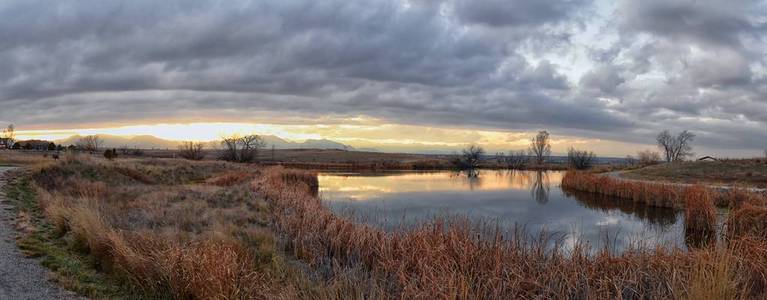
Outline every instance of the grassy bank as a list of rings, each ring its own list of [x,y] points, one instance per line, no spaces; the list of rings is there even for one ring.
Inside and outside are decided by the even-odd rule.
[[[339,278],[323,279],[283,254],[270,225],[272,214],[269,205],[251,189],[250,181],[261,176],[261,170],[219,162],[192,162],[168,159],[125,160],[109,161],[83,156],[46,165],[28,168],[9,189],[9,196],[15,199],[24,233],[19,245],[28,255],[42,258],[43,264],[52,269],[58,282],[67,288],[93,298],[258,299],[329,298],[348,286]]]
[[[72,265],[69,271],[53,268],[63,278],[72,278],[63,285],[95,297],[130,297],[123,287],[145,298],[223,299],[394,299],[629,298],[762,298],[767,290],[767,249],[764,237],[748,230],[754,223],[743,224],[726,245],[696,249],[630,249],[620,254],[589,249],[587,245],[554,243],[548,236],[531,237],[521,231],[506,236],[501,230],[459,219],[439,220],[408,231],[390,233],[337,216],[313,196],[318,177],[311,172],[274,167],[257,168],[218,162],[192,162],[170,159],[134,159],[111,161],[81,157],[33,168],[15,188],[23,189],[13,197],[25,200],[19,204],[20,213],[35,215],[27,226],[47,233],[46,243],[58,246],[34,249],[44,259],[61,255],[81,258],[79,265]],[[90,281],[95,282],[91,288],[77,287]],[[761,212],[747,212],[756,220]],[[71,276],[83,273],[99,277]]]
[[[568,171],[563,178],[562,183],[563,188],[599,194],[631,200],[650,206],[665,207],[683,209],[690,200],[690,198],[697,199],[704,196],[711,202],[717,206],[735,208],[746,202],[759,206],[767,205],[767,198],[763,195],[746,191],[745,189],[735,188],[724,190],[704,187],[700,185],[687,186],[666,182],[660,182],[625,180],[590,172]]]
[[[734,160],[681,162],[670,164],[663,164],[651,166],[622,173],[621,176],[632,179],[664,181],[682,183],[699,183],[713,185],[741,186],[752,187],[767,188],[767,159],[732,159]]]

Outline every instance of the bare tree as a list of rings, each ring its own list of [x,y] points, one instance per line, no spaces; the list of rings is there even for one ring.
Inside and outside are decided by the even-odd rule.
[[[259,151],[261,148],[265,147],[265,143],[261,137],[257,135],[249,135],[245,136],[233,135],[228,137],[224,137],[221,142],[221,144],[224,148],[220,158],[224,160],[238,162],[252,162],[257,160]]]
[[[638,164],[642,166],[647,166],[656,164],[661,161],[661,157],[659,153],[654,151],[648,150],[645,150],[637,152],[638,162]]]
[[[529,151],[535,162],[539,165],[543,164],[550,155],[551,151],[550,140],[550,136],[548,132],[544,130],[539,132],[536,136],[532,138]]]
[[[658,146],[663,152],[665,156],[666,162],[670,162],[683,161],[688,157],[693,155],[691,144],[695,137],[694,134],[686,130],[680,132],[677,136],[673,136],[667,129],[658,134],[656,139]]]
[[[103,139],[96,135],[85,136],[80,138],[76,143],[79,149],[84,151],[88,151],[92,153],[98,150],[103,144]]]
[[[673,150],[674,138],[668,130],[665,130],[658,134],[656,139],[658,146],[664,154],[666,162],[671,162],[673,158]]]
[[[221,141],[221,144],[223,148],[220,159],[228,161],[239,162],[240,160],[240,144],[239,142],[241,137],[238,135],[231,135],[233,136],[223,137]]]
[[[14,124],[10,124],[3,130],[2,135],[0,138],[7,139],[7,143],[9,148],[15,143],[16,139],[15,129],[15,125]]]
[[[568,161],[570,166],[578,170],[583,170],[591,168],[593,164],[595,157],[596,157],[594,153],[590,151],[580,150],[576,149],[572,147],[568,151]]]
[[[466,148],[462,150],[462,152],[460,156],[455,163],[458,168],[472,170],[478,168],[482,157],[485,153],[483,148],[477,145],[471,145]]]
[[[266,144],[263,139],[258,135],[248,135],[241,138],[242,145],[241,152],[241,160],[244,162],[251,162],[257,160],[260,149],[265,148]]]
[[[193,160],[202,160],[205,156],[204,143],[198,142],[187,141],[182,143],[178,146],[179,152],[179,156],[186,159]]]

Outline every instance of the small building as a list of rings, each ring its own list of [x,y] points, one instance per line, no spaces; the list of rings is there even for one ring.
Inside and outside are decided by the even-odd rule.
[[[719,160],[715,158],[710,156],[705,156],[700,158],[699,157],[698,161],[717,161]]]

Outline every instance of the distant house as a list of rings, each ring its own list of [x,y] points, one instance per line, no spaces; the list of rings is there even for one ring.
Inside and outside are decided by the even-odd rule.
[[[0,138],[0,149],[10,149],[13,145],[13,140],[12,140],[9,138]]]

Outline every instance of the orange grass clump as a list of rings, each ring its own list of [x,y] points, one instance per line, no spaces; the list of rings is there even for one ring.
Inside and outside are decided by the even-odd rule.
[[[729,237],[738,237],[747,236],[761,239],[767,242],[767,207],[754,205],[746,203],[730,212],[726,224]]]
[[[699,231],[712,232],[715,230],[716,218],[716,214],[711,193],[704,186],[698,185],[688,187],[684,189],[685,210],[685,226],[686,230],[694,230]]]

